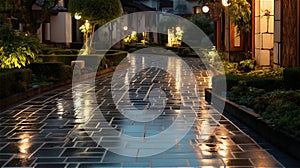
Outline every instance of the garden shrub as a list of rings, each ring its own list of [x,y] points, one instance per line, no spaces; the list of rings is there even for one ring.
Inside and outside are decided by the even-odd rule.
[[[49,62],[47,63],[33,63],[28,66],[36,76],[40,77],[44,77],[48,79],[50,81],[56,82],[59,81],[64,81],[72,78],[72,71],[70,70],[70,66],[67,66],[60,62]]]
[[[251,53],[239,52],[230,52],[229,58],[230,62],[236,62],[238,63],[244,60],[247,60],[252,59],[252,55]]]
[[[287,89],[300,89],[300,67],[295,67],[297,68],[286,68],[283,72],[283,76],[284,84]]]
[[[27,89],[28,85],[30,82],[32,78],[32,71],[29,69],[14,69],[10,70],[4,70],[0,71],[0,79],[1,87],[0,94],[0,98],[4,98],[19,92],[21,92]]]
[[[254,102],[252,107],[253,107],[256,112],[260,114],[263,118],[267,120],[276,128],[282,129],[287,131],[289,133],[298,136],[300,136],[300,90],[293,90],[285,91],[281,90],[283,91],[275,91],[267,93],[257,98]]]
[[[1,36],[0,37],[0,68],[5,69],[21,68],[24,67],[32,62],[36,60],[36,54],[40,52],[41,46],[39,39],[35,36],[26,34],[23,32],[15,30],[13,30],[11,26],[12,25],[6,24],[0,26],[0,32]]]
[[[110,59],[116,59],[117,61],[126,57],[127,56],[127,52],[118,50],[110,50],[106,51],[102,50],[98,50],[97,49],[96,54],[90,55],[86,55],[78,57],[80,55],[40,55],[38,58],[40,63],[41,62],[60,62],[66,65],[71,65],[71,62],[78,59],[82,59],[85,60],[87,66],[95,66],[96,62],[97,64],[99,60],[100,59],[104,56],[102,55],[105,54],[105,57],[116,57]]]
[[[130,44],[132,43],[128,44],[129,43],[125,44],[125,49],[124,50],[129,52],[130,53],[141,49],[149,47],[149,45],[146,45],[142,43],[134,43]]]
[[[270,91],[278,89],[283,88],[283,83],[282,79],[275,78],[269,77],[250,76],[244,75],[236,75],[228,74],[227,76],[226,74],[226,79],[224,75],[218,75],[213,77],[212,82],[212,87],[215,88],[223,88],[218,85],[222,83],[223,82],[219,82],[226,80],[227,87],[227,90],[229,90],[233,87],[238,85],[240,81],[244,81],[247,85],[247,86],[263,89],[266,91]]]
[[[300,136],[300,90],[277,90],[269,92],[265,92],[265,90],[252,87],[247,85],[245,81],[240,81],[238,85],[231,88],[227,95],[227,98],[241,105],[244,105],[250,108],[254,109],[255,112],[259,114],[272,126],[277,129],[284,130],[293,135]]]
[[[73,42],[71,43],[70,44],[70,48],[79,50],[83,47],[83,43],[81,42]]]
[[[256,60],[254,59],[248,59],[246,60],[240,61],[238,65],[238,69],[241,71],[245,72],[249,72],[255,69],[256,64]]]
[[[47,51],[48,52],[44,54],[53,55],[75,55],[79,54],[79,50],[75,49],[51,49]]]
[[[188,47],[178,47],[177,50],[177,54],[181,56],[186,56],[191,53],[191,49]]]
[[[252,106],[254,101],[258,96],[262,96],[265,92],[265,90],[263,89],[259,89],[254,87],[248,86],[246,82],[244,81],[239,81],[237,86],[233,86],[228,93],[227,96],[229,99],[239,104],[249,106],[247,107],[251,107]]]
[[[38,57],[38,61],[41,62],[60,62],[66,65],[71,65],[71,62],[77,59],[78,55],[39,55]]]

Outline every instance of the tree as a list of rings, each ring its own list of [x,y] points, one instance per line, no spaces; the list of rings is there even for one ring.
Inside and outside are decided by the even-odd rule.
[[[215,40],[213,38],[214,32],[214,28],[211,21],[205,16],[201,14],[196,14],[198,15],[193,15],[191,18],[191,22],[192,22],[196,25],[208,36],[209,36],[211,41]]]
[[[236,25],[239,32],[247,33],[251,32],[251,7],[250,3],[246,0],[232,0],[228,1],[230,2],[229,10],[230,18],[231,22],[235,24],[233,25]]]
[[[121,4],[119,0],[70,0],[68,5],[68,9],[70,13],[74,16],[75,14],[79,14],[84,21],[85,19],[85,25],[89,25],[90,23],[91,29],[89,31],[90,27],[82,27],[83,32],[85,33],[86,39],[85,38],[86,45],[86,49],[85,53],[89,55],[90,51],[91,44],[88,43],[90,36],[94,31],[96,25],[102,25],[112,20],[121,16],[122,15],[122,11]]]
[[[1,5],[0,10],[6,15],[5,17],[8,22],[12,21],[11,20],[11,19],[15,19],[24,24],[24,31],[30,34],[36,34],[37,29],[38,29],[43,21],[48,18],[51,11],[57,5],[58,1],[59,0],[0,0]],[[40,12],[35,14],[33,10],[32,11],[32,7],[35,3],[41,7],[41,11]],[[19,17],[17,18],[14,17],[15,14],[19,14]]]
[[[24,67],[29,64],[36,59],[36,54],[40,51],[41,45],[38,38],[36,36],[32,35],[26,34],[23,32],[17,30],[13,30],[11,26],[11,24],[5,23],[7,24],[3,24],[0,28],[0,61],[1,69],[21,68]]]

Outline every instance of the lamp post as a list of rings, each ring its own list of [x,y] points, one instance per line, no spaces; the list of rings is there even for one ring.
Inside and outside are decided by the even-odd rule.
[[[228,41],[227,39],[228,43],[227,45],[228,47],[228,61],[230,58],[230,17],[228,12],[227,16],[228,15],[227,19],[228,21]],[[222,5],[226,8],[227,8],[232,4],[228,3],[228,0],[222,0]]]
[[[76,20],[76,41],[79,42],[81,38],[79,37],[81,37],[79,29],[80,25],[79,24],[79,20],[81,19],[81,15],[79,13],[75,13],[74,17]]]

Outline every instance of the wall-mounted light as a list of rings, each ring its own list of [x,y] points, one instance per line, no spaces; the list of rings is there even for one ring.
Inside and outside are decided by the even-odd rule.
[[[210,9],[209,8],[207,5],[204,5],[202,8],[203,13],[208,13]]]
[[[129,27],[125,26],[124,25],[123,30],[127,31],[129,29],[127,28]]]

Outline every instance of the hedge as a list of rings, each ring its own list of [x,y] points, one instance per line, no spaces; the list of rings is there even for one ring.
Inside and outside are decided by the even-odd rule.
[[[66,49],[50,48],[45,48],[47,49],[43,49],[42,52],[43,54],[48,55],[75,55],[79,54],[79,51],[81,50],[75,49]]]
[[[62,64],[64,63],[58,62],[49,62],[47,63],[33,63],[28,66],[36,76],[40,77],[44,77],[50,80],[51,81],[63,81],[68,80],[72,78],[72,70],[71,66],[67,65]]]
[[[261,89],[263,89],[266,91],[272,91],[274,90],[283,88],[283,80],[270,77],[260,77],[256,76],[238,75],[233,75],[229,74],[231,75],[226,75],[226,80],[227,90],[230,90],[233,86],[237,86],[240,80],[241,81],[245,81],[247,85],[253,87]],[[223,88],[219,86],[222,82],[220,81],[224,81],[225,76],[223,75],[217,75],[212,78],[212,87],[215,88]]]
[[[85,60],[87,66],[88,65],[93,63],[97,63],[103,56],[105,53],[105,58],[103,59],[101,64],[106,64],[110,66],[114,66],[127,56],[127,52],[123,51],[116,50],[112,50],[106,51],[98,50],[97,49],[96,54],[90,55],[83,55],[78,58],[78,55],[42,55],[38,56],[39,63],[40,62],[61,62],[66,65],[71,65],[71,62],[78,59]],[[109,62],[102,62],[106,60]]]
[[[283,72],[283,79],[285,88],[290,89],[296,90],[300,89],[300,67],[295,67],[297,68],[285,68]]]
[[[32,71],[29,69],[15,69],[11,70],[6,70],[0,71],[0,79],[1,87],[0,94],[0,98],[4,98],[19,92],[21,92],[27,89],[28,85],[30,82],[32,78]]]

